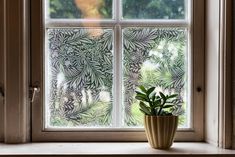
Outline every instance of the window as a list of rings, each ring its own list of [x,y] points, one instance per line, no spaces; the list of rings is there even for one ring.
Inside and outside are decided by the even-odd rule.
[[[180,117],[180,127],[177,134],[178,140],[202,140],[202,134],[203,104],[203,93],[199,90],[204,86],[203,73],[196,64],[203,66],[203,44],[196,40],[199,35],[194,32],[201,29],[195,26],[201,26],[203,20],[195,17],[195,13],[199,14],[203,5],[203,1],[187,0],[121,0],[46,0],[39,2],[32,2],[32,49],[36,50],[32,54],[32,83],[41,88],[38,99],[33,104],[33,141],[67,141],[96,141],[141,141],[145,140],[142,121],[143,115],[138,110],[138,104],[134,99],[134,92],[139,84],[147,86],[156,86],[159,91],[180,93],[178,105],[185,109],[185,114]],[[41,5],[40,11],[35,7]],[[202,48],[194,48],[198,45]]]

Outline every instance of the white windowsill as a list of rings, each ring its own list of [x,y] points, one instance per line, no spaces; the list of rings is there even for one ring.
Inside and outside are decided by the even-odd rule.
[[[121,155],[147,155],[149,156],[158,154],[159,155],[188,155],[203,155],[201,154],[209,155],[214,154],[214,155],[218,154],[218,156],[224,154],[235,154],[235,150],[229,150],[221,149],[206,143],[193,143],[179,142],[174,143],[171,149],[167,150],[161,150],[153,149],[145,142],[124,142],[116,143],[108,142],[110,143],[104,142],[106,143],[39,143],[17,144],[0,144],[0,155],[32,155],[30,156],[39,155],[61,155],[65,156],[74,155],[115,155],[113,156]]]

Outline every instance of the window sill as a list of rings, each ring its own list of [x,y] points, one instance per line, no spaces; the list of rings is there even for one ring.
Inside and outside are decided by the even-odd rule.
[[[157,156],[172,156],[191,155],[202,156],[206,155],[221,156],[234,156],[235,150],[231,150],[221,149],[206,143],[188,143],[178,142],[174,143],[171,149],[167,150],[161,150],[153,149],[145,142],[129,142],[111,143],[104,142],[106,143],[39,143],[17,144],[0,144],[0,156],[18,155],[37,156],[41,155],[50,156],[60,155],[61,156],[75,156],[73,155],[82,156],[104,156],[102,155],[109,156],[137,156],[135,155],[142,156],[155,156],[157,153]]]

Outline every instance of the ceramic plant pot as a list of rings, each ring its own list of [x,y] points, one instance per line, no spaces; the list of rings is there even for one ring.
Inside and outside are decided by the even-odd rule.
[[[172,146],[174,139],[175,134],[177,129],[178,123],[178,116],[149,116],[145,115],[144,123],[145,127],[145,130],[148,141],[151,146],[152,147],[158,149],[168,149]]]

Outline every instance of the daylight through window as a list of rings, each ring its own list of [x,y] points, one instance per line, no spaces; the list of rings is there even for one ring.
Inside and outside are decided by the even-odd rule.
[[[110,129],[122,129],[143,128],[143,115],[139,110],[138,102],[135,99],[135,91],[140,84],[147,87],[156,86],[156,92],[163,91],[167,93],[179,93],[179,100],[176,104],[182,106],[185,112],[179,119],[179,128],[191,128],[191,102],[190,98],[191,88],[191,68],[190,59],[191,55],[190,42],[191,35],[190,32],[190,0],[45,0],[45,21],[44,78],[45,95],[44,108],[45,129],[54,128],[63,128],[92,129],[97,128]]]

